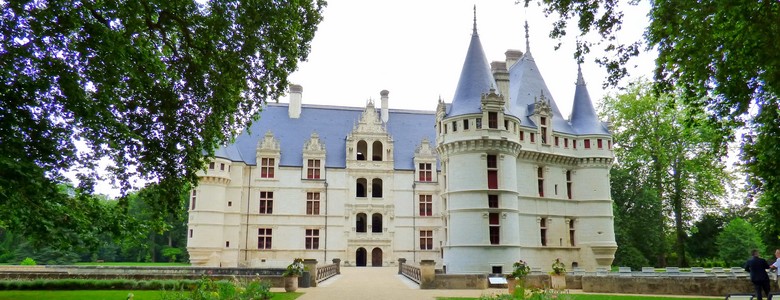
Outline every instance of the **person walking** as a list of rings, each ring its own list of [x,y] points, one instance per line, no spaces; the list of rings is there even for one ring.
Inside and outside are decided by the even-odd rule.
[[[774,271],[775,273],[775,278],[776,284],[779,290],[780,288],[780,249],[776,249],[775,254],[776,259],[774,263],[770,266],[770,270]]]
[[[757,300],[762,300],[762,289],[768,298],[770,288],[770,284],[768,275],[765,269],[769,269],[770,267],[766,260],[759,257],[759,252],[755,248],[752,252],[752,258],[747,261],[744,267],[745,271],[749,272],[751,280],[755,288],[756,292]]]

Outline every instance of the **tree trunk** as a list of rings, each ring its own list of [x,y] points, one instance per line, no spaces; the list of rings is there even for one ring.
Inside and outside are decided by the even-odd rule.
[[[682,174],[683,170],[683,163],[677,158],[672,165],[673,177],[673,189],[674,189],[672,198],[674,218],[675,222],[676,243],[675,247],[678,258],[678,267],[688,267],[685,250],[685,242],[686,234],[684,230],[683,217],[683,186],[682,182],[683,178]]]

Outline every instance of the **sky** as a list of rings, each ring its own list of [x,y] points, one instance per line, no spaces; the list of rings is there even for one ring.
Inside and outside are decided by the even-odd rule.
[[[579,32],[573,25],[558,51],[553,48],[559,42],[548,37],[555,17],[545,18],[541,8],[532,2],[527,9],[511,0],[417,0],[376,1],[356,0],[330,0],[323,13],[324,17],[315,35],[307,61],[299,63],[299,69],[290,76],[290,82],[303,86],[303,103],[363,107],[369,99],[378,100],[380,90],[389,90],[389,108],[435,111],[438,98],[450,103],[456,87],[472,31],[475,5],[478,30],[488,61],[505,60],[504,52],[509,49],[526,50],[524,22],[529,22],[530,48],[536,62],[563,116],[568,117],[571,109],[578,66],[573,56],[575,40]],[[640,40],[648,21],[649,5],[641,2],[639,6],[626,6],[626,16],[619,42],[629,43]],[[602,90],[602,84],[606,75],[605,70],[594,62],[597,55],[592,54],[585,59],[582,69],[592,100],[597,101],[612,90]],[[631,62],[629,70],[630,78],[652,77],[653,53],[647,53]],[[290,102],[286,96],[279,102]]]
[[[526,50],[524,22],[528,21],[531,52],[563,116],[568,117],[571,110],[578,67],[573,56],[575,39],[579,31],[572,26],[559,51],[553,48],[559,42],[548,37],[555,17],[545,18],[540,7],[533,3],[527,8],[510,0],[398,0],[390,1],[368,0],[328,0],[328,5],[323,12],[323,18],[312,42],[308,60],[299,64],[299,69],[290,76],[290,82],[303,85],[303,104],[313,104],[364,107],[369,99],[379,100],[380,90],[389,90],[389,105],[391,109],[435,110],[439,97],[446,102],[451,102],[470,40],[476,6],[477,27],[488,61],[504,60],[507,49]],[[619,42],[630,43],[640,39],[648,21],[649,4],[643,2],[638,6],[625,6],[625,18]],[[607,72],[593,61],[599,54],[595,52],[585,59],[582,69],[592,100],[596,102],[613,89],[605,91],[601,87]],[[654,57],[651,52],[631,61],[630,78],[651,77]],[[114,197],[119,196],[119,191],[104,180],[96,185],[96,192]],[[279,102],[290,102],[286,95]]]

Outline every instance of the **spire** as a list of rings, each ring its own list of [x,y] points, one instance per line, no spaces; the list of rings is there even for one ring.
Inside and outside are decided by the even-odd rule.
[[[475,14],[474,31],[466,55],[456,90],[452,99],[452,104],[448,115],[452,116],[481,113],[481,97],[483,93],[488,93],[492,87],[496,86],[491,69],[484,52],[479,36],[476,32],[476,16]]]
[[[526,48],[526,53],[530,53],[530,49],[529,34],[529,29],[528,22],[526,19],[525,23],[525,27],[524,25],[525,30]]]
[[[580,65],[578,63],[578,77],[576,85],[570,122],[573,129],[580,134],[608,134],[608,132],[602,125],[596,113],[583,78]]]
[[[578,64],[578,75],[576,85],[579,86],[584,86],[586,85],[582,74],[581,68],[581,64],[579,62]]]
[[[476,13],[476,5],[474,5],[473,10],[473,15],[474,13],[473,20],[473,35],[477,35],[478,34],[477,31]]]

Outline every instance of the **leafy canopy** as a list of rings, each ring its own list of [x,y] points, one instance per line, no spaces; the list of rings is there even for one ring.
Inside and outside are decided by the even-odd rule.
[[[62,171],[76,168],[81,180],[80,188],[89,193],[97,177],[96,162],[101,158],[109,158],[112,178],[126,190],[132,186],[131,177],[157,182],[168,197],[152,205],[162,214],[179,209],[177,197],[188,182],[194,183],[205,158],[212,156],[216,146],[229,140],[254,119],[265,101],[277,99],[288,85],[287,77],[307,55],[325,4],[323,0],[303,1],[181,0],[100,1],[60,0],[40,1],[0,1],[0,133],[0,226],[36,232],[47,232],[55,227],[67,225],[66,216],[81,205],[59,195],[56,184],[64,181]]]

